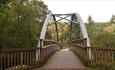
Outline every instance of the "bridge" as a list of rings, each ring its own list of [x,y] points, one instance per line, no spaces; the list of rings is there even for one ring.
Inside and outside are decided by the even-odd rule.
[[[88,70],[88,67],[93,67],[105,65],[110,65],[114,63],[115,61],[115,49],[113,48],[91,47],[90,41],[88,35],[87,30],[84,23],[83,22],[79,14],[78,13],[60,14],[54,14],[51,12],[50,11],[47,15],[42,28],[39,41],[38,40],[38,45],[36,48],[32,48],[14,49],[1,49],[0,52],[0,70]],[[59,42],[59,36],[57,22],[58,22],[63,19],[69,21],[69,41],[69,47],[65,49],[61,49],[61,46]],[[55,24],[56,34],[56,40],[53,40],[45,39],[46,37],[46,33],[48,26],[49,25],[54,23]],[[72,30],[73,24],[77,24],[77,25],[79,28],[80,33],[78,38],[76,37],[77,38],[73,40],[72,37]],[[51,23],[48,22],[52,19],[53,19],[53,22]],[[60,19],[56,19],[57,16]],[[70,19],[67,18],[70,17]]]

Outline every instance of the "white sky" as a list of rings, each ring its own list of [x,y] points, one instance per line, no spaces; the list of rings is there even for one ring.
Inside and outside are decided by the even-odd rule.
[[[100,22],[104,22],[109,21],[113,13],[114,15],[115,13],[115,0],[44,0],[45,4],[48,6],[49,10],[50,10],[54,13],[56,14],[59,13],[72,13],[76,12],[79,13],[85,23],[87,21],[87,17],[90,15],[91,15],[94,21]]]

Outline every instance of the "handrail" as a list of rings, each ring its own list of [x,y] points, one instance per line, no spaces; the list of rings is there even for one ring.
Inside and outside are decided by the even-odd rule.
[[[56,41],[47,40],[42,41],[44,42],[48,42],[46,43],[48,44],[44,43],[44,47],[42,49],[38,48],[25,48],[11,49],[1,49],[0,52],[0,70],[21,70],[25,69],[34,68],[37,66],[37,67],[41,66],[44,62],[46,62],[47,59],[56,51],[60,49],[58,43],[54,42]],[[35,55],[37,54],[38,56]],[[38,60],[35,59],[37,58]]]
[[[49,45],[52,44],[58,44],[56,41],[52,40],[45,39],[44,41],[43,39],[43,46]]]
[[[114,63],[115,65],[115,48],[103,47],[83,47],[82,45],[74,44],[74,43],[70,46],[73,46],[69,49],[72,50],[84,63],[85,64],[91,66],[100,66],[103,65],[101,66],[106,65],[110,65]],[[90,50],[92,54],[92,55],[90,56],[94,58],[91,60],[88,58],[89,56],[87,51]]]
[[[14,48],[10,49],[0,49],[0,52],[12,52],[10,51],[14,52],[18,51],[16,52],[22,51],[26,51],[40,49],[38,48],[17,48],[13,49]]]
[[[71,44],[75,44],[79,46],[86,47],[87,45],[87,39],[85,38],[81,38],[83,39],[78,39],[74,41],[71,42]]]

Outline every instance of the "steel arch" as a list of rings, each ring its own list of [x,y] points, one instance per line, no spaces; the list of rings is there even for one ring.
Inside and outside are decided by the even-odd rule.
[[[83,23],[83,21],[81,17],[78,13],[69,13],[69,14],[52,14],[52,12],[49,13],[49,14],[48,13],[45,20],[40,34],[40,40],[44,40],[45,39],[45,35],[46,35],[47,27],[48,27],[49,21],[52,16],[55,22],[61,21],[60,20],[64,19],[74,23],[78,23],[80,27],[80,31],[82,32],[83,38],[86,38],[87,39],[87,47],[90,47],[91,46],[90,41],[88,35],[85,24]],[[59,16],[61,16],[61,15],[68,15],[68,16],[71,16],[72,17],[71,20],[66,19],[67,17],[61,18],[61,17],[59,17]],[[57,16],[62,19],[60,19],[56,21],[55,16]],[[76,17],[76,19],[75,19],[77,22],[74,21],[72,20],[73,18]],[[56,26],[56,31],[58,31],[56,23],[55,23],[55,26]],[[58,33],[57,33],[57,38],[58,38]],[[37,46],[40,47],[40,45]],[[57,40],[59,40],[57,39]],[[41,44],[39,43],[39,44]],[[39,41],[40,42],[40,41]]]

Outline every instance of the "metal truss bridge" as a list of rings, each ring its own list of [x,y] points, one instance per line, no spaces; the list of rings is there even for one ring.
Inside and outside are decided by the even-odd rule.
[[[45,20],[40,34],[40,38],[38,42],[38,46],[35,48],[11,49],[0,50],[0,70],[88,70],[88,67],[105,65],[110,64],[115,62],[115,49],[111,48],[107,48],[93,47],[91,46],[86,27],[83,21],[78,13],[60,14],[54,14],[51,12],[50,12],[46,15],[46,19]],[[61,49],[61,47],[59,41],[59,35],[58,22],[62,20],[64,20],[68,21],[69,27],[69,47],[65,49]],[[52,25],[50,24],[55,24],[56,36],[56,40],[52,40],[46,39],[46,33],[49,25]],[[73,26],[76,27],[79,27],[79,30],[80,34],[77,34],[81,37],[77,38],[76,36],[75,40],[73,40],[72,35],[73,34],[72,31]],[[50,21],[53,19],[53,20],[51,23]],[[74,25],[74,24],[78,24],[75,26]],[[58,19],[55,18],[59,17],[58,18]]]

